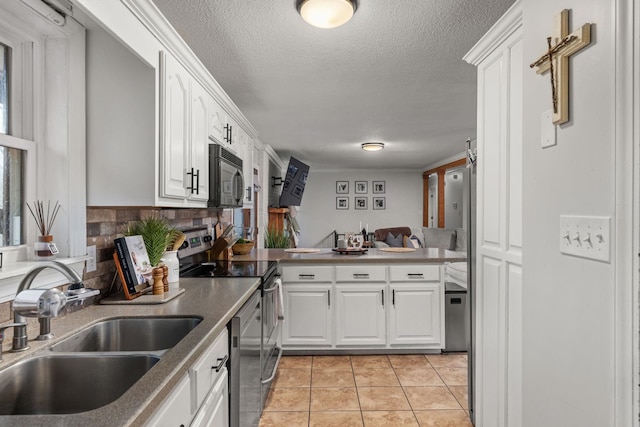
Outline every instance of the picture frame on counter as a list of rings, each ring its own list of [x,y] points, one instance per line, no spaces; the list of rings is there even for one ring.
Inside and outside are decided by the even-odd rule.
[[[368,182],[366,181],[355,181],[355,193],[358,194],[367,194],[368,192]]]
[[[348,194],[349,192],[349,182],[347,181],[336,181],[336,194]]]
[[[384,197],[374,197],[373,200],[373,209],[376,210],[382,210],[386,209],[386,198]]]
[[[355,197],[355,204],[354,208],[357,210],[366,210],[367,208],[367,197]]]
[[[348,210],[349,208],[349,198],[347,197],[336,197],[336,209],[341,210]]]
[[[385,190],[386,184],[385,186],[385,181],[372,181],[372,193],[375,194],[385,194]]]

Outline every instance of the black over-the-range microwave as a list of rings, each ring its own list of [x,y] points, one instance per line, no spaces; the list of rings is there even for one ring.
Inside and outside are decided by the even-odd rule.
[[[209,195],[208,207],[224,207],[233,208],[242,207],[243,203],[243,190],[244,186],[243,169],[243,161],[230,151],[218,144],[209,144]]]

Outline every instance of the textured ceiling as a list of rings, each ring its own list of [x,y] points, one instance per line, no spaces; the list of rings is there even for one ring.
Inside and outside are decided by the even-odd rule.
[[[297,13],[294,0],[154,0],[156,4],[257,130],[261,141],[271,145],[283,158],[292,155],[315,168],[332,169],[369,169],[374,168],[401,169],[418,169],[463,151],[465,139],[476,135],[476,85],[475,68],[463,62],[461,58],[508,8],[515,0],[362,0],[352,20],[337,29],[319,29],[306,24]],[[360,144],[369,141],[382,141],[386,146],[382,152],[362,152]]]

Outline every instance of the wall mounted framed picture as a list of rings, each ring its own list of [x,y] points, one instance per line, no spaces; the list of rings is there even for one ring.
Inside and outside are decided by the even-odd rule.
[[[367,194],[368,190],[368,182],[366,181],[355,181],[355,193],[358,194]]]
[[[372,181],[372,193],[375,194],[385,194],[385,181]]]
[[[382,210],[386,209],[386,198],[384,197],[374,197],[373,200],[373,209],[376,210]]]
[[[349,209],[349,198],[347,197],[336,197],[336,209],[344,210]]]
[[[355,197],[355,209],[362,210],[366,210],[367,208],[367,197]]]
[[[336,194],[348,194],[349,192],[349,182],[347,181],[336,181]]]

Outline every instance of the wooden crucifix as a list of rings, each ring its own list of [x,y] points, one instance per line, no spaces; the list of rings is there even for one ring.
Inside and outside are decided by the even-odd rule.
[[[552,91],[553,113],[552,120],[555,125],[559,125],[569,121],[569,57],[591,43],[590,36],[591,24],[587,23],[569,35],[569,10],[564,9],[555,18],[553,35],[547,39],[547,51],[529,67],[537,67],[536,74],[543,74],[549,70]]]

